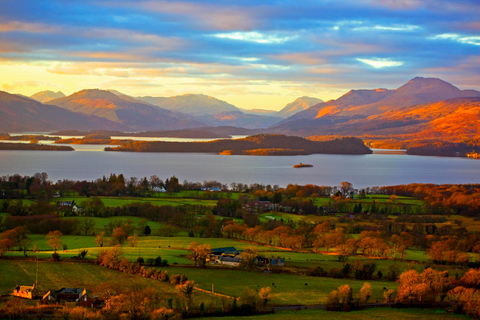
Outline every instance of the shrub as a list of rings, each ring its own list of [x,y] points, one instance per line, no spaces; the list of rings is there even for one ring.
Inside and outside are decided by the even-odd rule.
[[[142,257],[138,257],[137,259],[137,263],[142,264],[144,263],[144,258]]]
[[[316,267],[311,268],[307,271],[307,275],[309,276],[320,277],[324,277],[328,275],[328,274],[322,267],[318,266]]]

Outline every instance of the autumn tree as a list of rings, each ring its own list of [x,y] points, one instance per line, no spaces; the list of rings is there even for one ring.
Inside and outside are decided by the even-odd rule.
[[[261,300],[263,303],[263,307],[265,307],[267,303],[271,300],[271,288],[269,287],[262,287],[259,292],[259,296]]]
[[[410,304],[422,302],[433,302],[438,299],[443,300],[448,292],[451,280],[448,276],[448,271],[437,271],[429,268],[424,270],[421,274],[414,270],[409,270],[402,273],[399,279],[400,283],[398,288],[397,301],[403,303],[410,303]]]
[[[176,289],[180,294],[187,301],[187,305],[186,310],[187,310],[191,307],[192,301],[192,296],[194,288],[194,281],[187,281],[182,284],[177,284]]]
[[[347,196],[352,190],[353,192],[353,186],[350,182],[344,181],[345,182],[341,182],[341,191],[343,196]]]
[[[341,286],[337,289],[341,306],[341,310],[347,311],[351,309],[352,307],[353,295],[353,291],[350,285],[346,284]]]
[[[257,249],[254,247],[248,247],[244,249],[240,255],[241,259],[241,265],[247,269],[252,269],[255,267],[258,255]]]
[[[104,243],[104,234],[106,233],[102,232],[98,234],[97,235],[95,239],[95,241],[99,247],[103,247]]]
[[[112,244],[114,245],[118,243],[119,244],[123,244],[127,238],[127,234],[123,228],[122,227],[119,227],[115,228],[112,234]]]
[[[28,250],[28,246],[30,245],[30,241],[27,234],[26,228],[22,226],[19,226],[12,229],[6,231],[0,234],[0,257],[17,245],[22,246],[24,255],[26,255],[26,251]]]
[[[136,247],[138,243],[138,236],[135,234],[129,237],[128,238],[129,244],[130,242],[131,247]]]
[[[61,247],[62,243],[62,242],[61,238],[62,234],[60,231],[56,230],[54,231],[50,231],[46,236],[47,242],[54,250],[54,254],[56,254],[57,249]]]
[[[205,267],[208,258],[211,250],[211,245],[201,244],[197,242],[193,242],[189,245],[188,249],[190,252],[189,258],[193,260],[195,265],[201,267]]]
[[[360,300],[365,303],[368,303],[368,301],[372,294],[371,287],[370,283],[367,282],[366,281],[360,290]]]

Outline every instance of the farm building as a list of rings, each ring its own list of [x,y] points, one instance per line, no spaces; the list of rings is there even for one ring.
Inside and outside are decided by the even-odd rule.
[[[30,299],[34,299],[38,293],[37,290],[36,284],[31,285],[33,286],[19,286],[17,285],[13,291],[13,295],[19,297]]]
[[[264,265],[266,265],[274,267],[283,267],[284,265],[284,259],[274,258],[262,257],[258,257],[257,262],[257,264]]]
[[[42,301],[42,302],[47,304],[51,303],[55,303],[57,301],[56,297],[55,292],[49,291],[43,296]]]
[[[63,288],[55,292],[49,291],[43,296],[42,302],[46,303],[50,303],[66,301],[69,302],[77,302],[77,305],[91,307],[94,303],[94,299],[90,295],[87,289],[81,288]]]

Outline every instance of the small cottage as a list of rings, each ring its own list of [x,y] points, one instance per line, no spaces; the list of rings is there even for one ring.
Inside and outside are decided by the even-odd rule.
[[[24,298],[29,299],[33,299],[37,296],[38,292],[37,289],[36,284],[31,285],[33,286],[19,286],[17,285],[13,291],[13,295],[15,296]]]

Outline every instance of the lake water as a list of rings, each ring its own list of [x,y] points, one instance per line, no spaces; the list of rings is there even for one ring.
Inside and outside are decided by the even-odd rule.
[[[242,183],[259,183],[284,186],[290,183],[337,186],[343,181],[350,181],[356,188],[414,183],[455,184],[480,183],[480,161],[466,158],[425,157],[397,154],[343,155],[273,156],[224,156],[211,154],[157,153],[103,152],[105,146],[87,145],[73,145],[77,151],[69,152],[45,151],[0,151],[0,175],[11,175],[17,173],[21,175],[32,175],[38,172],[47,172],[51,181],[63,179],[84,180],[92,180],[115,173],[122,173],[127,177],[140,177],[156,175],[164,180],[174,175],[181,181],[203,182],[205,180],[215,180],[228,184],[233,182]],[[313,164],[314,168],[293,169],[293,165],[300,163]]]

